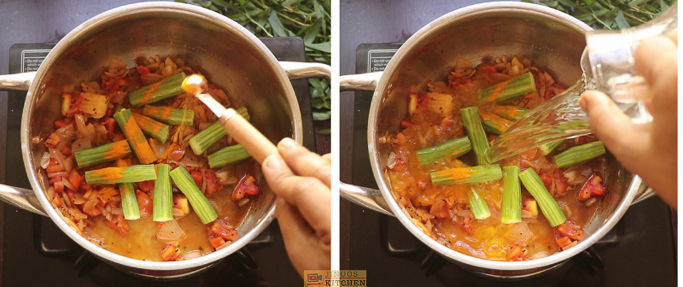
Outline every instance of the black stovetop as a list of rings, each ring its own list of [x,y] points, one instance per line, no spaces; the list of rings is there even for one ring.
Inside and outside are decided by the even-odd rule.
[[[443,258],[413,236],[397,219],[351,204],[346,209],[342,208],[343,220],[341,234],[349,234],[341,246],[349,246],[348,250],[341,250],[341,259],[346,262],[351,270],[367,270],[369,286],[578,286],[586,287],[599,286],[675,286],[677,281],[676,245],[671,209],[657,197],[652,197],[631,207],[617,225],[600,241],[559,268],[530,279],[510,281],[487,278],[469,272]],[[351,174],[351,183],[362,186],[377,188],[370,165],[367,147],[367,120],[373,92],[355,92],[353,146],[342,146],[341,150],[352,150],[353,160]],[[356,72],[381,71],[400,44],[365,44],[358,47],[356,55]]]
[[[229,256],[213,267],[202,273],[179,280],[163,281],[142,278],[123,272],[96,258],[70,239],[48,218],[19,209],[7,204],[0,203],[0,222],[2,247],[0,254],[2,286],[184,286],[301,286],[302,280],[289,261],[277,222],[273,222],[269,227],[243,249]],[[6,162],[0,172],[0,179],[5,179],[3,183],[15,186],[30,188],[23,165],[19,133],[21,115],[26,92],[10,92],[5,106],[0,100],[0,115],[6,112],[7,124],[7,134],[0,135],[0,139],[7,138],[6,142],[0,142],[0,152],[6,145]],[[54,44],[16,44],[10,49],[10,74],[37,68],[36,59],[40,60]],[[294,80],[292,83],[301,107],[304,133],[304,146],[315,151],[315,139],[312,132],[313,125],[310,107],[310,97],[307,80]],[[267,38],[262,40],[279,60],[304,61],[304,46],[301,38]]]

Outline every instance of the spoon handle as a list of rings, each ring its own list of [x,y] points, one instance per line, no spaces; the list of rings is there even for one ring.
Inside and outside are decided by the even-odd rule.
[[[229,108],[223,112],[219,120],[224,129],[248,152],[260,163],[262,163],[264,159],[270,155],[279,155],[279,153],[276,146],[253,126],[233,109]]]

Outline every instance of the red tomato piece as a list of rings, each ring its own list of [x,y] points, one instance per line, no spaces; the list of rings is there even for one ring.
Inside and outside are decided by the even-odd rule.
[[[136,194],[137,199],[141,218],[144,218],[152,214],[153,208],[153,202],[149,195],[146,193],[141,191],[137,191]]]
[[[201,189],[203,181],[203,177],[202,172],[198,171],[191,171],[190,173],[197,186]]]
[[[83,178],[80,175],[76,170],[77,169],[73,169],[69,175],[68,179],[71,184],[77,189],[80,187],[83,182]]]
[[[217,235],[212,235],[214,236],[210,236],[209,239],[210,243],[214,249],[219,247],[226,243],[226,241],[221,237]]]
[[[161,257],[166,261],[173,261],[178,259],[179,257],[180,251],[178,247],[173,245],[174,244],[167,244],[164,248],[161,253]]]
[[[563,236],[556,240],[556,241],[558,245],[560,248],[564,248],[568,246],[572,243],[571,239],[570,239],[567,237]]]
[[[568,185],[561,171],[557,170],[558,171],[555,171],[553,175],[555,184],[555,193],[561,196],[565,194],[568,187]]]
[[[594,173],[586,182],[583,186],[579,194],[579,200],[584,201],[588,199],[593,196],[601,196],[605,194],[605,189],[601,182],[603,182],[601,178]]]
[[[232,200],[237,201],[241,199],[246,195],[250,195],[250,196],[258,194],[259,188],[254,184],[255,180],[252,176],[247,174],[242,178],[233,192],[232,196]]]
[[[140,75],[144,75],[150,73],[150,69],[148,67],[144,66],[137,66],[136,68],[138,72]]]
[[[122,214],[121,214],[116,217],[113,217],[111,221],[107,220],[105,222],[108,226],[119,232],[120,234],[124,236],[128,236],[129,232],[129,227],[124,218]]]
[[[117,125],[117,124],[114,118],[111,118],[109,117],[104,120],[104,125],[107,131],[108,136],[111,140],[114,136],[115,129]]]
[[[550,191],[552,186],[553,181],[553,177],[550,175],[546,173],[542,173],[539,175],[543,182],[546,188]]]
[[[205,171],[205,175],[207,183],[207,187],[206,192],[209,194],[213,194],[217,192],[220,189],[221,185],[217,180],[215,176],[215,171],[210,169]]]
[[[561,234],[573,240],[579,240],[583,239],[584,233],[584,231],[574,224],[569,222],[565,222],[557,227],[557,231]]]
[[[50,134],[50,136],[46,139],[45,144],[46,146],[50,148],[54,148],[61,140],[61,137],[55,133],[54,132]]]
[[[441,122],[440,126],[444,129],[446,129],[452,126],[453,124],[453,118],[450,116],[446,116]]]
[[[64,183],[63,184],[62,180],[58,180],[60,181],[56,181],[54,184],[55,191],[60,194],[64,192],[65,188]]]
[[[506,256],[507,260],[514,261],[520,261],[522,260],[524,256],[523,249],[520,245],[515,244],[507,253]]]
[[[403,128],[407,128],[414,125],[413,124],[413,123],[409,121],[405,120],[403,121],[401,121],[401,125]]]
[[[146,181],[138,182],[137,184],[139,189],[145,192],[151,192],[154,190],[155,180],[148,180],[150,181]]]
[[[235,229],[226,227],[224,225],[217,221],[215,221],[210,227],[210,232],[223,238],[224,240],[229,241],[233,241],[238,238],[237,237],[237,233]]]
[[[495,73],[497,72],[496,68],[492,66],[487,65],[486,64],[483,68],[484,71],[490,74]]]
[[[56,120],[54,123],[55,128],[58,129],[65,127],[70,125],[71,123],[68,122],[60,119],[61,120]]]

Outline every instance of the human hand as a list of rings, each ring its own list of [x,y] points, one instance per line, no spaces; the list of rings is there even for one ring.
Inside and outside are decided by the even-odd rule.
[[[309,151],[290,138],[285,138],[276,146],[282,158],[272,155],[266,158],[263,163],[262,170],[270,188],[278,196],[276,214],[290,260],[302,277],[305,270],[330,270],[331,234],[331,158],[329,154],[322,157]]]
[[[635,56],[636,74],[643,76],[648,82],[652,100],[646,104],[653,117],[652,122],[645,124],[634,124],[629,117],[624,114],[608,96],[598,91],[586,91],[579,100],[582,109],[588,113],[592,132],[598,137],[626,169],[638,175],[670,206],[677,210],[677,34],[675,30],[667,37],[656,37],[644,40],[637,47]]]

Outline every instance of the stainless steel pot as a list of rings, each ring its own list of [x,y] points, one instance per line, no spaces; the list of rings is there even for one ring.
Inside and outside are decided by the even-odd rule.
[[[264,180],[260,180],[262,192],[237,230],[242,236],[228,247],[192,260],[172,262],[156,262],[137,260],[116,254],[101,248],[82,237],[63,220],[60,213],[52,207],[44,193],[49,184],[39,165],[40,158],[45,149],[44,144],[32,140],[43,139],[52,132],[54,121],[60,117],[61,91],[65,85],[99,78],[113,56],[125,60],[129,67],[135,66],[135,58],[158,55],[177,55],[204,74],[215,85],[226,90],[234,104],[248,107],[254,125],[274,143],[287,136],[302,142],[302,120],[297,100],[289,79],[308,77],[330,77],[330,66],[312,63],[278,62],[262,42],[239,24],[207,9],[186,4],[163,2],[149,2],[124,6],[104,12],[81,24],[63,38],[48,55],[37,72],[0,76],[0,89],[28,90],[22,117],[21,140],[24,163],[33,191],[0,184],[0,199],[13,205],[51,218],[64,233],[89,251],[120,269],[145,276],[167,278],[184,276],[201,271],[244,246],[261,232],[274,218],[276,197],[267,187]]]
[[[448,248],[432,239],[411,222],[410,216],[398,205],[385,172],[387,159],[392,149],[390,144],[379,143],[378,139],[387,134],[393,134],[401,129],[400,122],[407,117],[407,102],[406,98],[412,86],[425,88],[428,81],[440,80],[452,70],[458,57],[468,59],[476,65],[487,59],[498,56],[526,56],[539,68],[551,72],[554,79],[563,86],[570,86],[581,78],[580,58],[585,45],[585,32],[592,29],[569,15],[539,5],[515,2],[493,2],[469,6],[444,15],[425,26],[408,39],[396,53],[382,73],[341,76],[339,87],[343,90],[374,90],[368,123],[368,146],[372,169],[380,191],[341,183],[341,194],[344,198],[370,209],[397,217],[412,234],[443,256],[468,269],[484,275],[509,278],[531,276],[553,268],[592,245],[607,233],[619,220],[637,195],[645,191],[646,187],[641,185],[641,179],[625,170],[613,157],[609,155],[605,179],[605,184],[608,191],[595,215],[585,229],[585,239],[572,248],[541,259],[518,262],[502,262],[485,260],[466,255]]]

